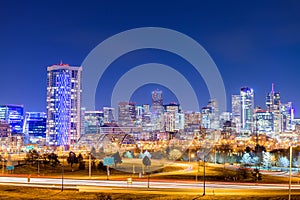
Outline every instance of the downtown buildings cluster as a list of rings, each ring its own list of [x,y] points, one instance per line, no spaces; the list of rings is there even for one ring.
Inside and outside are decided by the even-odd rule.
[[[255,107],[254,100],[254,89],[247,87],[242,87],[238,95],[232,95],[232,111],[219,113],[217,99],[211,99],[206,106],[199,111],[185,111],[179,104],[175,103],[164,104],[163,99],[163,94],[161,90],[155,90],[151,92],[152,101],[151,105],[147,104],[139,105],[133,102],[119,102],[117,110],[111,107],[105,107],[101,110],[86,110],[81,106],[82,84],[82,67],[71,66],[62,63],[47,67],[47,105],[46,112],[28,112],[24,113],[24,107],[21,105],[0,105],[0,132],[2,149],[9,147],[12,151],[21,149],[24,145],[33,144],[40,146],[62,146],[68,148],[77,144],[89,134],[122,133],[130,134],[136,140],[146,140],[150,141],[165,140],[169,140],[175,135],[180,135],[181,139],[205,133],[203,130],[220,130],[225,138],[234,138],[238,137],[247,139],[254,135],[261,134],[271,138],[276,138],[279,142],[281,136],[298,137],[300,120],[294,118],[294,109],[291,102],[282,103],[280,99],[280,93],[274,91],[274,84],[271,90],[266,96],[266,103],[265,108]]]

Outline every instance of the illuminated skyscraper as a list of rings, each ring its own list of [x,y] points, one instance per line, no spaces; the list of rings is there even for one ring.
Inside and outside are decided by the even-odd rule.
[[[241,125],[241,96],[239,95],[232,95],[232,122],[234,122],[236,126],[236,132],[239,133],[240,133]]]
[[[272,82],[272,88],[271,92],[267,94],[266,101],[266,105],[267,111],[271,112],[275,111],[279,111],[280,107],[280,94],[279,92],[275,92],[274,89],[274,85]]]
[[[266,105],[267,111],[272,113],[273,115],[273,129],[274,133],[279,133],[283,131],[283,116],[280,109],[281,109],[280,94],[279,92],[275,92],[274,89],[274,85],[272,82],[272,88],[271,92],[267,94],[266,101]],[[281,108],[284,110],[285,110],[285,108]]]
[[[135,125],[137,115],[136,110],[136,104],[132,102],[119,102],[118,105],[118,122],[119,126],[131,126]]]
[[[24,114],[24,110],[23,105],[0,105],[0,120],[3,120],[7,122],[10,126],[12,135],[17,134],[22,134],[23,132],[23,126]]]
[[[163,113],[163,104],[162,91],[157,89],[157,90],[152,91],[152,113],[161,114]]]
[[[280,105],[280,112],[282,116],[282,130],[285,131],[291,131],[293,130],[293,126],[294,114],[294,110],[292,106],[292,102],[288,102],[288,103]]]
[[[60,63],[62,64],[50,66],[47,69],[47,126],[46,139],[49,145],[64,145],[62,146],[71,145],[79,139],[81,132],[81,96],[82,92],[81,79],[82,67],[76,67]]]
[[[84,114],[84,133],[87,134],[91,134],[100,133],[100,127],[104,125],[104,113],[101,111],[85,111]]]
[[[242,87],[240,91],[241,103],[241,131],[247,133],[252,133],[253,131],[253,121],[254,103],[254,93],[252,88],[246,87]]]
[[[115,109],[111,107],[103,107],[104,119],[104,123],[110,123],[115,122]]]
[[[254,123],[256,133],[263,133],[268,134],[273,133],[274,129],[273,123],[274,119],[273,113],[259,108],[258,108],[254,110],[256,111],[255,112],[254,116],[255,120],[255,125]]]
[[[42,144],[45,142],[46,138],[46,121],[47,117],[46,113],[42,112],[26,112],[25,116],[24,125],[24,134],[26,138],[26,143],[37,144]]]

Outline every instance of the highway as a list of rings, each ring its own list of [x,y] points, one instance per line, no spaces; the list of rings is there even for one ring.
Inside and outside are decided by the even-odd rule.
[[[131,184],[127,184],[127,180],[122,181],[110,180],[93,180],[73,179],[69,179],[64,178],[63,183],[65,188],[69,188],[76,189],[84,187],[94,186],[98,187],[115,188],[147,188],[148,183],[145,179],[137,181],[133,180]],[[206,182],[206,188],[213,189],[224,189],[257,190],[288,190],[288,184],[273,184],[251,183],[242,183],[234,182],[236,183],[224,182]],[[27,177],[0,177],[0,184],[7,185],[25,186],[38,187],[55,187],[60,188],[62,183],[62,179],[56,178],[31,178],[29,183]],[[198,190],[203,188],[203,183],[201,182],[196,183],[195,181],[185,182],[178,182],[174,181],[170,182],[160,181],[150,181],[150,188],[155,189],[196,189]],[[291,186],[293,190],[299,190],[300,193],[300,185],[295,185],[295,184]]]

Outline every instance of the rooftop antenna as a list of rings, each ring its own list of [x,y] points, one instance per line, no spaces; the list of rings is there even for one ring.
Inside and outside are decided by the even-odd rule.
[[[272,83],[272,93],[274,93],[274,83]]]
[[[60,64],[62,67],[63,64],[62,59],[60,59]]]

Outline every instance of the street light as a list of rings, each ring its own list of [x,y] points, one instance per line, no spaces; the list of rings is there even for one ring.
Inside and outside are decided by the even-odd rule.
[[[203,173],[203,196],[205,196],[205,155],[203,155],[203,160],[204,164],[203,169],[204,170]]]
[[[89,154],[89,179],[91,179],[91,151]]]
[[[63,191],[64,177],[64,155],[63,153],[62,162],[62,184],[61,191]]]
[[[289,198],[288,199],[290,200],[291,198],[291,180],[292,166],[292,146],[290,146],[290,158],[289,173]]]

